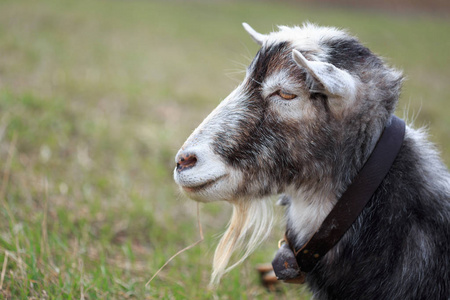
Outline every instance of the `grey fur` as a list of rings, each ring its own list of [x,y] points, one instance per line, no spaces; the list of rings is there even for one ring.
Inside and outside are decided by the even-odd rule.
[[[243,180],[233,190],[233,197],[250,199],[275,194],[287,194],[279,202],[287,208],[287,225],[298,250],[311,236],[315,227],[305,231],[297,225],[308,223],[295,218],[324,218],[304,214],[300,207],[314,208],[318,216],[331,208],[364,164],[395,109],[400,93],[402,78],[401,73],[389,67],[354,37],[342,33],[335,37],[326,35],[316,37],[317,47],[301,48],[294,35],[290,40],[266,40],[248,69],[248,75],[239,90],[239,102],[229,109],[225,106],[202,127],[214,128],[211,145],[212,152],[231,168],[240,172]],[[404,143],[390,171],[357,220],[343,238],[319,263],[307,277],[307,282],[316,299],[450,299],[450,175],[432,144],[427,141],[424,132],[407,127]],[[321,86],[309,73],[296,64],[291,55],[293,49],[300,51],[306,59],[325,62],[349,73],[358,83],[353,103],[347,106],[348,99],[332,98],[321,92]],[[296,81],[299,93],[307,96],[290,102],[281,100],[274,94],[263,96],[264,81],[281,70],[286,71],[291,81]],[[289,110],[294,105],[305,110],[299,119],[285,118],[280,111]]]

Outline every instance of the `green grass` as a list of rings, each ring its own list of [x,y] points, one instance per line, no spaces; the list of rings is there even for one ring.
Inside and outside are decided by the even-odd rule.
[[[256,264],[270,261],[282,232],[281,224],[268,241],[249,260],[226,276],[217,291],[207,290],[213,252],[218,239],[230,216],[230,206],[223,203],[201,206],[201,218],[205,235],[205,242],[179,256],[146,288],[145,283],[171,255],[198,239],[195,203],[180,196],[172,179],[173,157],[191,131],[243,77],[242,72],[258,49],[239,25],[245,20],[260,32],[268,32],[277,24],[298,24],[306,20],[321,24],[348,28],[376,53],[388,58],[391,64],[404,70],[407,77],[398,113],[401,117],[406,109],[410,117],[417,117],[416,125],[427,125],[446,162],[450,163],[450,68],[450,21],[421,16],[407,16],[292,5],[249,2],[231,3],[220,2],[70,1],[1,1],[0,6],[0,273],[2,277],[0,299],[210,299],[286,299],[306,295],[299,286],[286,285],[276,294],[268,293],[260,286],[254,268]]]

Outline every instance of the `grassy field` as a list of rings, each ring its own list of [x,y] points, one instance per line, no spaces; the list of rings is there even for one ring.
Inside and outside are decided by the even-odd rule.
[[[448,20],[416,15],[411,16],[252,2],[228,3],[224,2],[64,1],[4,1],[0,6],[0,299],[288,299],[308,296],[300,286],[283,286],[277,294],[269,293],[260,286],[254,266],[270,261],[282,232],[282,222],[267,242],[249,260],[226,276],[217,290],[207,290],[214,247],[230,216],[230,206],[223,203],[200,206],[205,242],[180,255],[146,288],[145,283],[170,256],[199,238],[196,217],[196,204],[180,195],[172,179],[175,153],[193,129],[243,77],[243,71],[258,49],[241,27],[243,20],[262,32],[271,31],[276,24],[298,24],[307,20],[321,24],[347,28],[375,52],[388,58],[389,63],[403,70],[407,77],[397,115],[416,119],[416,126],[428,125],[432,141],[437,143],[448,166],[450,159],[450,24]]]

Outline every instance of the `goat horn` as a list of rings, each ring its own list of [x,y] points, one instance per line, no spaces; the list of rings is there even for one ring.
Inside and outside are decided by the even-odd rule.
[[[254,30],[251,26],[244,22],[242,24],[244,28],[249,34],[255,42],[261,46],[266,39],[266,36]]]

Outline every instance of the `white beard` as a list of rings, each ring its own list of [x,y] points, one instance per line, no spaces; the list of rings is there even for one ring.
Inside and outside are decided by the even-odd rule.
[[[246,259],[269,235],[271,231],[273,223],[273,210],[272,203],[270,198],[262,198],[264,199],[239,200],[233,203],[233,213],[230,222],[215,251],[213,263],[213,270],[210,283],[211,286],[216,286],[220,281],[221,277]],[[227,266],[232,255],[236,250],[240,250],[242,254],[238,261],[228,267]]]

